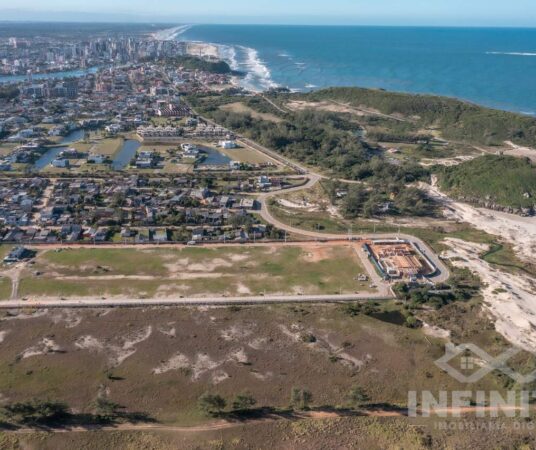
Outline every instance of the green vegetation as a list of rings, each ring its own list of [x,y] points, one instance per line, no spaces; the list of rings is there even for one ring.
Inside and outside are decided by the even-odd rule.
[[[362,406],[366,402],[370,399],[363,388],[359,386],[353,386],[350,390],[348,394],[348,400],[350,404],[353,408],[358,408]]]
[[[429,286],[413,285],[405,283],[398,283],[392,288],[398,298],[408,301],[410,308],[416,308],[422,305],[427,305],[439,309],[455,301],[467,301],[475,297],[478,293],[481,287],[479,278],[473,274],[467,269],[451,269],[451,276],[448,282],[442,285],[434,286]]]
[[[200,396],[198,400],[198,406],[201,411],[207,416],[216,417],[221,415],[227,404],[224,398],[217,394],[211,394],[207,392]]]
[[[10,298],[12,291],[12,283],[10,279],[6,277],[0,277],[0,300],[6,300]]]
[[[342,212],[346,218],[366,217],[367,218],[385,215],[426,216],[432,216],[435,212],[435,206],[425,193],[417,188],[411,187],[408,188],[400,184],[394,184],[390,186],[386,186],[381,184],[376,184],[370,188],[360,185],[354,185],[349,188],[347,195],[342,203]]]
[[[264,246],[252,247],[227,247],[213,248],[191,247],[179,249],[66,249],[58,252],[50,251],[38,255],[31,272],[24,273],[20,281],[19,296],[24,297],[44,296],[49,297],[82,297],[127,295],[136,298],[152,298],[157,296],[236,295],[254,295],[284,293],[322,294],[349,293],[369,290],[368,283],[355,281],[356,275],[364,270],[351,246],[320,246],[312,244],[281,247]]]
[[[483,204],[497,205],[502,207],[523,208],[532,208],[536,203],[536,167],[528,160],[507,156],[487,155],[463,163],[459,165],[441,169],[439,173],[439,182],[442,189],[448,191],[450,195]]]
[[[161,61],[165,65],[169,66],[173,65],[177,67],[181,67],[187,70],[197,70],[217,74],[228,74],[232,72],[230,66],[224,61],[209,61],[198,57],[187,55],[179,55],[172,58],[167,58]]]
[[[53,424],[65,418],[68,414],[68,409],[65,404],[58,402],[43,401],[35,399],[29,401],[10,404],[4,406],[1,410],[1,414],[8,422],[19,425],[32,425],[30,426]]]
[[[313,394],[309,390],[296,388],[295,387],[291,389],[290,402],[290,406],[292,409],[305,410],[309,409],[309,407],[313,399]]]
[[[536,119],[513,113],[485,108],[455,99],[428,95],[417,95],[387,92],[382,90],[377,90],[357,88],[331,88],[304,95],[296,95],[292,97],[312,101],[335,100],[358,106],[373,108],[385,114],[398,114],[410,120],[419,127],[435,127],[441,130],[442,136],[448,139],[466,141],[486,145],[501,145],[506,139],[522,145],[536,146]]]
[[[254,407],[257,402],[255,398],[249,392],[245,391],[245,392],[238,394],[232,404],[233,411],[246,411]]]

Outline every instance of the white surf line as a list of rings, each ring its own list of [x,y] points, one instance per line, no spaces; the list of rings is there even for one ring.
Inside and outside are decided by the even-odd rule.
[[[536,57],[536,53],[532,52],[508,52],[488,51],[490,52],[486,52],[486,54],[491,55],[495,55],[514,56],[515,56]]]

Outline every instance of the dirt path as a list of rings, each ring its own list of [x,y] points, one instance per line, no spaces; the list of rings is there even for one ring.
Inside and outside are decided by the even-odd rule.
[[[25,263],[20,263],[7,270],[0,272],[0,275],[7,278],[11,281],[12,286],[11,287],[11,291],[10,300],[13,301],[18,298],[18,290],[21,273],[25,267]]]
[[[287,111],[286,111],[272,101],[270,99],[263,95],[260,95],[261,97],[262,98],[281,113],[286,114],[289,112]]]
[[[137,424],[127,423],[108,426],[99,426],[93,425],[38,429],[26,428],[4,431],[5,433],[22,434],[31,434],[39,431],[51,433],[89,432],[100,431],[112,432],[121,431],[163,431],[179,433],[198,433],[230,429],[280,421],[322,420],[349,417],[376,417],[393,418],[408,417],[409,411],[405,409],[396,410],[368,409],[362,409],[354,411],[307,411],[284,414],[274,413],[262,418],[230,421],[226,420],[220,420],[202,425],[188,427],[159,424]],[[452,417],[459,417],[479,412],[492,413],[503,411],[521,410],[520,407],[506,407],[501,408],[484,406],[454,407],[434,409],[436,414],[446,414]],[[417,415],[421,415],[421,411],[417,411]]]
[[[330,100],[331,103],[341,106],[350,110],[353,110],[359,113],[363,113],[367,115],[372,115],[389,119],[401,122],[411,123],[415,123],[416,121],[408,118],[404,118],[397,116],[386,114],[373,110],[367,108],[359,107],[340,102],[334,100]]]

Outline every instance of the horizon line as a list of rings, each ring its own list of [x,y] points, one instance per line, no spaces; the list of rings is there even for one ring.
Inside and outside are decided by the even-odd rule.
[[[205,25],[228,26],[272,26],[276,27],[280,26],[309,27],[356,27],[371,28],[375,27],[396,28],[432,28],[455,29],[536,29],[536,25],[455,25],[445,24],[441,25],[431,24],[413,24],[409,25],[397,24],[383,24],[343,23],[339,24],[333,23],[279,23],[235,22],[225,22],[221,23],[215,22],[168,22],[157,20],[140,21],[130,20],[112,20],[108,21],[94,20],[61,20],[45,19],[41,20],[37,19],[0,19],[0,24],[14,23],[37,24],[52,23],[110,25],[116,24],[149,25],[162,25],[179,26],[183,25],[194,26]]]

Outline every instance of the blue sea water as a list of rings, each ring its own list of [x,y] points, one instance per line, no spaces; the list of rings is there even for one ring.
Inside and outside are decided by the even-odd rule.
[[[249,73],[242,83],[248,89],[261,90],[278,85],[301,91],[332,86],[359,86],[414,93],[429,93],[456,97],[487,106],[536,115],[536,29],[430,28],[375,27],[294,26],[232,25],[196,25],[186,28],[176,39],[218,44],[221,56],[235,68]]]

